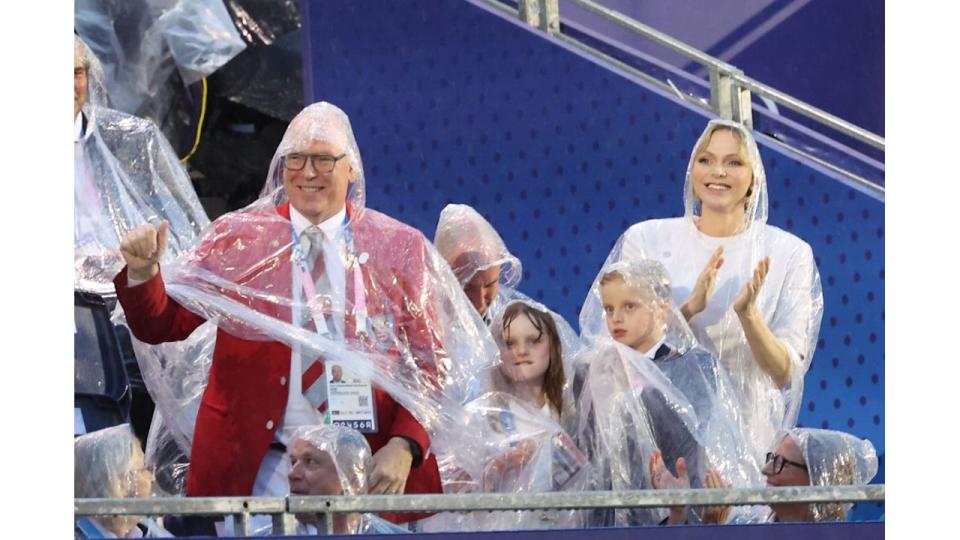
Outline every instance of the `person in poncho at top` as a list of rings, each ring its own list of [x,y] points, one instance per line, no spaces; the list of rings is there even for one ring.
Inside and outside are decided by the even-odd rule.
[[[347,115],[334,105],[320,101],[305,108],[291,122],[273,158],[262,198],[244,209],[221,216],[204,233],[197,248],[161,270],[159,262],[166,244],[166,224],[141,226],[125,237],[121,249],[127,265],[113,280],[133,335],[149,345],[184,340],[206,321],[216,325],[216,346],[190,438],[190,465],[185,493],[192,496],[249,495],[286,495],[288,463],[282,458],[295,428],[327,422],[342,424],[362,430],[373,452],[370,493],[430,493],[442,490],[429,432],[443,424],[443,395],[495,358],[495,345],[465,299],[448,267],[419,231],[366,207],[362,159]],[[345,378],[358,384],[329,386],[328,361],[341,365]],[[418,518],[417,514],[397,514],[390,519],[405,521]]]

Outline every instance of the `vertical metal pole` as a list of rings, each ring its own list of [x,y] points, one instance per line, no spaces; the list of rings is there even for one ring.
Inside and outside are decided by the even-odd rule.
[[[748,128],[752,129],[752,111],[751,94],[750,90],[742,87],[738,84],[734,84],[732,89],[733,93],[732,106],[733,104],[733,119],[739,122]]]
[[[281,513],[272,515],[272,523],[273,535],[293,536],[296,532],[296,520],[293,514],[285,511]]]
[[[249,512],[241,512],[235,515],[235,532],[236,536],[241,537],[249,536],[250,530],[250,518],[251,516]]]
[[[540,22],[540,11],[539,0],[519,0],[518,9],[519,18],[527,24],[531,26],[539,26]]]
[[[710,69],[710,104],[713,111],[722,118],[738,122],[749,128],[752,128],[752,115],[751,92],[737,84],[734,78],[735,75],[742,75],[742,71],[737,70],[733,71],[723,70],[719,67],[713,65]]]
[[[333,524],[333,515],[330,511],[325,511],[320,514],[320,527],[318,527],[318,531],[323,531],[323,534],[327,535],[331,535],[334,533]]]
[[[731,99],[731,81],[729,77],[716,66],[710,66],[710,105],[712,110],[721,118],[729,120],[733,118]]]
[[[554,35],[559,33],[560,29],[560,22],[558,0],[539,0],[540,4],[540,28],[549,34]]]
[[[520,19],[530,26],[535,26],[547,33],[552,35],[559,33],[560,25],[558,0],[519,0],[518,7],[518,14]]]

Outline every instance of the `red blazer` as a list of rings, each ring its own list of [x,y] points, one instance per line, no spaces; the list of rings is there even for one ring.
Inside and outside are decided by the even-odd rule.
[[[250,496],[259,467],[282,421],[287,402],[291,349],[280,342],[244,340],[218,328],[208,385],[202,397],[195,427],[187,485],[187,496]],[[349,220],[356,253],[369,255],[361,267],[367,295],[368,316],[392,319],[394,334],[413,352],[421,369],[435,375],[435,353],[442,350],[436,329],[431,326],[429,279],[427,241],[419,231],[375,211],[363,210]],[[290,243],[289,202],[276,208],[276,214],[259,221],[254,213],[230,213],[218,219],[199,245],[189,256],[189,261],[213,270],[230,281],[261,291],[275,291],[281,298],[290,298],[292,268],[289,249],[274,249]],[[126,267],[113,280],[132,333],[142,341],[153,344],[183,340],[205,321],[202,317],[186,309],[167,295],[161,274],[138,286],[128,288]],[[418,442],[426,455],[431,441],[422,425],[382,389],[374,387],[378,432],[365,435],[374,453],[393,436],[401,435]],[[411,469],[404,493],[442,493],[436,458],[433,454]],[[235,291],[223,291],[251,308],[286,321],[291,321],[289,308],[242,296]],[[358,337],[351,313],[354,283],[352,274],[348,273],[346,331],[348,341],[360,348],[368,346]],[[424,514],[398,514],[390,517],[399,522],[417,519]],[[411,314],[404,299],[420,299],[420,307]]]

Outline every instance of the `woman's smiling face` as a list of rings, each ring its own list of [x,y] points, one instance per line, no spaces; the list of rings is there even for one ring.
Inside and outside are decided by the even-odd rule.
[[[719,128],[712,133],[708,142],[695,156],[692,173],[694,195],[699,199],[705,212],[726,213],[745,209],[753,179],[752,169],[744,154],[740,139],[731,129]]]

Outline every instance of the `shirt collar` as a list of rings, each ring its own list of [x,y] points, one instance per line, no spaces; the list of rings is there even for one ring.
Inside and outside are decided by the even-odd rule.
[[[655,344],[652,348],[647,351],[643,353],[644,357],[645,357],[651,360],[655,358],[656,353],[659,349],[665,342],[665,336]]]
[[[75,120],[75,142],[78,142],[82,140],[84,136],[84,124],[83,115],[82,111],[76,115]]]
[[[346,216],[346,206],[333,216],[322,222],[318,226],[328,238],[335,238],[339,232]],[[290,212],[291,222],[295,231],[298,236],[308,227],[314,225],[296,209],[290,204]]]

